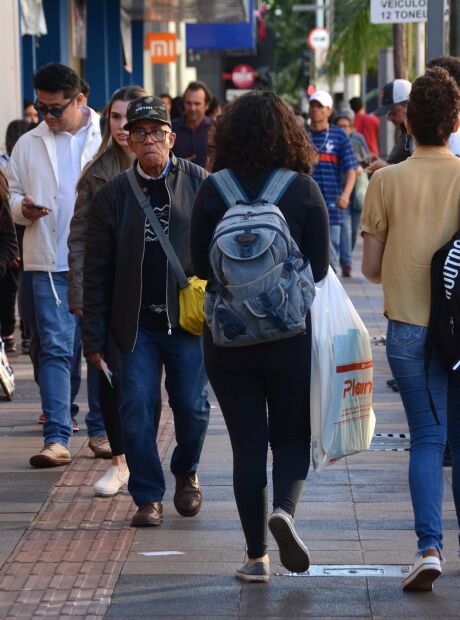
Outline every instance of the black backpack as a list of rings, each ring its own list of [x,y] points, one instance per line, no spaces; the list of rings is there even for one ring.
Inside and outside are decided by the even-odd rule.
[[[431,265],[431,308],[426,343],[426,355],[425,364],[427,370],[433,350],[437,352],[441,359],[450,370],[456,371],[460,370],[460,229],[449,241],[434,254]]]

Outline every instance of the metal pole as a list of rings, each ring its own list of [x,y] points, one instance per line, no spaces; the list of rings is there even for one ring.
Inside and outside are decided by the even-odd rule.
[[[416,75],[419,76],[424,73],[425,65],[425,23],[421,22],[417,23],[416,38]]]
[[[379,53],[378,88],[382,89],[384,85],[394,79],[393,48],[380,48]],[[386,116],[382,116],[380,122],[380,135],[379,146],[382,158],[385,159],[392,149],[394,142],[394,128],[392,123],[387,120]]]
[[[449,27],[449,51],[450,55],[455,56],[460,56],[460,0],[450,0],[450,4]]]
[[[428,0],[427,25],[427,52],[426,56],[428,60],[438,56],[443,56],[445,53],[445,33],[444,10],[444,2],[437,0]]]
[[[316,27],[319,28],[324,28],[324,0],[316,0]]]

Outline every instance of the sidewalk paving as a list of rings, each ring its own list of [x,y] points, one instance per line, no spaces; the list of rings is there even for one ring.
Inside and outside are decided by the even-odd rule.
[[[445,469],[444,525],[446,562],[442,578],[436,582],[434,593],[412,594],[401,592],[401,573],[413,562],[416,545],[407,479],[407,426],[399,397],[386,386],[389,374],[384,346],[374,344],[376,432],[382,435],[373,442],[389,450],[373,450],[347,458],[317,475],[311,470],[296,513],[297,529],[310,548],[313,565],[308,575],[289,575],[280,564],[273,538],[268,537],[272,576],[269,584],[243,584],[233,577],[235,569],[245,560],[245,545],[233,497],[230,444],[223,420],[214,397],[211,420],[199,470],[204,497],[202,512],[188,520],[176,514],[172,501],[174,480],[168,471],[163,527],[134,530],[128,526],[134,507],[126,490],[114,498],[94,498],[91,486],[109,464],[92,456],[82,431],[72,441],[73,463],[66,468],[33,471],[27,463],[32,452],[41,446],[41,430],[36,423],[39,413],[38,392],[32,380],[31,366],[24,356],[12,357],[18,386],[14,403],[0,401],[0,618],[58,617],[113,618],[159,617],[182,618],[406,618],[460,618],[460,560],[457,555],[457,526],[452,497],[450,468]],[[381,288],[364,282],[356,263],[353,278],[344,283],[371,336],[385,335]],[[166,471],[174,447],[171,411],[165,406],[160,431],[160,448]],[[84,412],[84,392],[78,398]]]

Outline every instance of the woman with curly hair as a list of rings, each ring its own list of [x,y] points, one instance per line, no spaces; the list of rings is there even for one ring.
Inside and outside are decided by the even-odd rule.
[[[310,420],[309,416],[311,336],[310,317],[307,312],[305,333],[281,340],[237,348],[223,348],[214,344],[209,329],[204,326],[204,358],[209,379],[221,407],[231,440],[234,466],[233,476],[235,497],[247,545],[248,561],[236,571],[236,577],[246,581],[267,582],[269,577],[269,559],[267,551],[267,453],[269,444],[273,455],[273,511],[268,521],[269,526],[279,546],[281,563],[289,570],[299,572],[307,570],[310,560],[307,548],[295,531],[293,517],[308,472],[310,459]],[[251,201],[258,196],[275,169],[286,168],[298,173],[277,203],[289,226],[291,235],[301,251],[310,261],[315,282],[324,279],[329,263],[329,227],[326,207],[317,184],[307,175],[315,155],[303,129],[299,127],[292,111],[277,95],[268,91],[253,91],[242,96],[231,103],[217,120],[213,172],[229,167]],[[211,176],[201,184],[194,206],[191,228],[191,248],[193,265],[198,276],[213,281],[209,258],[209,246],[215,228],[226,212],[225,202],[217,191]]]
[[[453,490],[457,513],[460,518],[460,415],[460,377],[450,373],[437,356],[433,355],[429,367],[425,370],[425,345],[430,308],[430,267],[433,254],[450,239],[460,227],[460,161],[448,149],[449,135],[459,128],[460,92],[454,81],[443,68],[433,68],[413,83],[408,105],[406,127],[418,144],[412,156],[403,162],[381,169],[373,175],[367,191],[361,222],[364,240],[362,272],[371,282],[383,284],[385,316],[389,319],[386,344],[388,361],[401,395],[410,431],[409,483],[418,540],[418,557],[413,568],[403,580],[403,590],[431,591],[434,580],[441,575],[442,544],[443,459],[447,436],[453,456]],[[430,405],[430,392],[433,398],[437,421]]]

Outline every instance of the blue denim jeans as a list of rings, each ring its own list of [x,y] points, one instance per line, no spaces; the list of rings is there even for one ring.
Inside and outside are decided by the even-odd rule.
[[[353,209],[351,211],[351,224],[352,230],[351,234],[352,252],[355,247],[360,226],[361,220],[361,215],[362,211],[358,211]]]
[[[459,414],[460,400],[460,375],[450,373],[437,356],[432,356],[428,372],[428,382],[424,367],[424,351],[427,329],[421,326],[390,320],[388,324],[387,339],[387,356],[392,373],[397,383],[407,418],[410,434],[409,484],[414,513],[419,554],[430,548],[442,549],[443,456],[448,438],[453,458],[453,491],[458,518],[460,514],[460,418]],[[439,423],[436,420],[430,405],[428,387],[432,395]]]
[[[87,364],[87,388],[88,412],[85,417],[85,421],[87,428],[88,436],[93,437],[102,436],[106,435],[106,432],[99,402],[99,377],[100,373],[98,369],[91,364]],[[81,343],[82,328],[81,321],[77,319],[75,350],[73,363],[72,382],[72,395],[73,391],[74,378],[76,375],[76,368],[80,371],[81,363],[81,352],[82,348]]]
[[[160,387],[159,381],[160,361],[164,363],[165,385],[174,417],[176,444],[171,461],[172,474],[191,475],[196,472],[209,420],[209,406],[206,387],[207,379],[204,368],[201,338],[177,329],[170,335],[139,328],[136,344],[133,352],[121,354],[122,373],[121,378],[121,390],[122,398],[120,410],[127,462],[130,472],[128,488],[137,506],[150,502],[162,500],[165,492],[165,482],[156,442],[153,417]]]
[[[44,272],[34,272],[32,277],[35,309],[36,328],[40,345],[39,360],[39,384],[45,421],[43,428],[44,443],[56,442],[68,447],[72,431],[70,410],[71,400],[71,371],[74,348],[76,323],[76,317],[69,312],[67,297],[68,286],[67,279],[67,272],[60,272],[51,274]],[[50,277],[52,276],[55,292],[51,285]]]
[[[349,205],[343,212],[340,230],[340,265],[343,267],[351,267],[352,263],[352,219],[351,208]]]
[[[339,272],[340,262],[340,250],[341,228],[341,224],[330,224],[330,264],[336,274]]]

